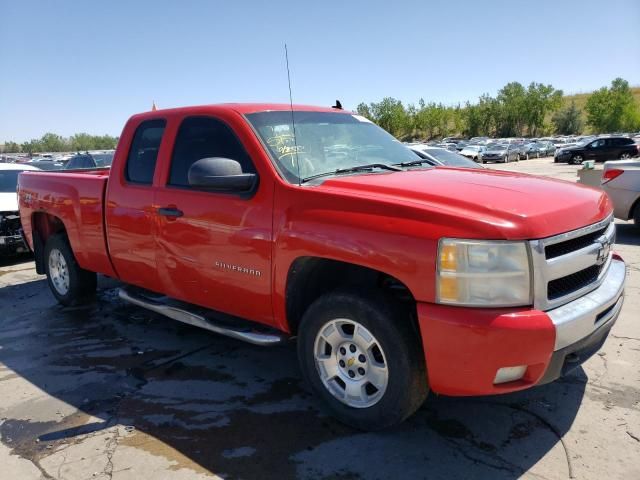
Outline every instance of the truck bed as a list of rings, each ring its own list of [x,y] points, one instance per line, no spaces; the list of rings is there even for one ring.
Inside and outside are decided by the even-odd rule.
[[[46,231],[60,227],[56,222],[52,222],[51,217],[58,217],[64,226],[77,261],[82,268],[111,276],[115,274],[108,255],[104,223],[104,201],[109,172],[108,168],[78,171],[26,172],[20,175],[18,189],[19,200],[21,207],[21,218],[25,235],[33,249],[32,229],[36,222],[42,222]]]

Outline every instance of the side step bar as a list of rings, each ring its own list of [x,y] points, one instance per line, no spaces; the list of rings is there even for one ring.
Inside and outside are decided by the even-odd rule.
[[[127,302],[157,313],[175,320],[211,331],[215,333],[247,342],[255,345],[266,346],[271,346],[286,343],[290,337],[275,330],[263,331],[249,327],[244,328],[240,325],[236,326],[227,326],[209,319],[202,315],[189,311],[181,306],[171,305],[167,297],[150,298],[144,295],[138,294],[123,288],[119,288],[119,298]]]

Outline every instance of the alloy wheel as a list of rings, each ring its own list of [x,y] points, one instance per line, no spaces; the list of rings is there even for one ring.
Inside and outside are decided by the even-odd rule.
[[[355,408],[367,408],[373,406],[384,396],[389,380],[389,373],[385,354],[379,342],[370,331],[358,322],[348,319],[341,318],[328,321],[319,331],[315,338],[314,351],[314,358],[317,370],[324,386],[334,397],[347,406]]]
[[[65,295],[69,292],[70,278],[68,266],[63,254],[57,249],[53,249],[50,253],[48,262],[50,279],[57,292],[61,295]]]

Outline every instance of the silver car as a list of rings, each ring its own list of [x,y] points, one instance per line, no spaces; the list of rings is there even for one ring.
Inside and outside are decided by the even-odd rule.
[[[601,183],[602,189],[608,194],[614,205],[614,217],[624,220],[633,219],[636,226],[640,227],[640,159],[609,161],[605,162]]]

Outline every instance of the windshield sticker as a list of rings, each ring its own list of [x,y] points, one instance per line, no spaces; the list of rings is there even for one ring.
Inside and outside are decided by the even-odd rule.
[[[267,144],[278,156],[278,160],[282,160],[288,157],[291,158],[291,163],[294,167],[294,157],[298,154],[304,153],[304,146],[300,145],[295,145],[295,140],[293,134],[282,134],[271,137],[267,139]]]

